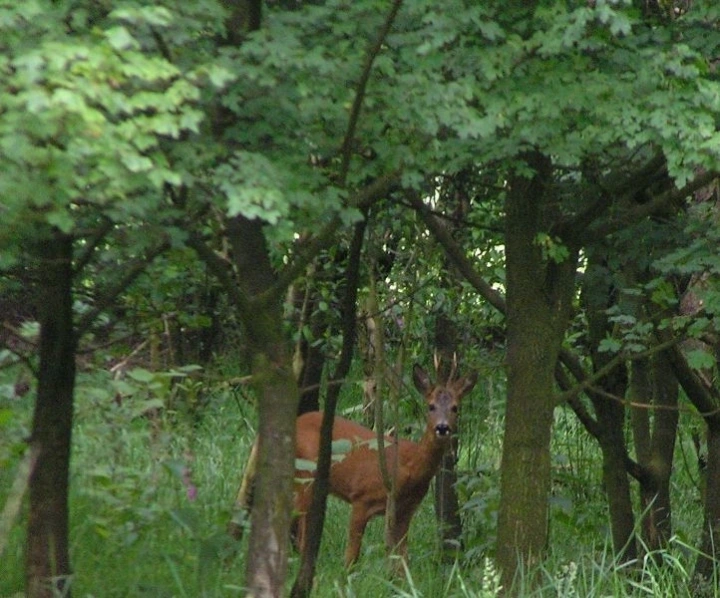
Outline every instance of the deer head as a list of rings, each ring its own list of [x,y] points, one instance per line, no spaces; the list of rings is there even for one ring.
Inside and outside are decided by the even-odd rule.
[[[476,384],[478,376],[477,372],[472,372],[465,376],[455,379],[456,369],[456,361],[445,384],[433,383],[426,372],[420,365],[416,364],[413,369],[413,379],[415,387],[425,397],[427,408],[427,429],[433,433],[437,438],[449,438],[455,432],[460,401]],[[440,364],[436,358],[436,376]]]

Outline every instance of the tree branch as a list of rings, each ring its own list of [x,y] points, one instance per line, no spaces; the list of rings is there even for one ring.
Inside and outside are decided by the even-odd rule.
[[[89,240],[82,253],[75,261],[73,269],[73,274],[74,276],[90,263],[94,256],[95,249],[99,246],[113,228],[115,224],[112,220],[106,219],[98,231],[91,240]]]
[[[681,189],[674,188],[653,197],[646,203],[637,205],[621,213],[616,217],[589,228],[589,235],[585,239],[586,243],[603,239],[607,236],[617,232],[643,219],[659,212],[672,203],[679,202],[696,191],[708,185],[719,176],[717,172],[707,172],[699,175]]]
[[[345,185],[352,155],[352,149],[355,133],[373,64],[379,54],[401,6],[403,0],[395,0],[386,18],[383,26],[374,45],[367,54],[351,110],[348,126],[341,149],[340,187]]]
[[[287,267],[279,273],[273,286],[256,298],[259,302],[271,301],[283,295],[296,278],[302,274],[313,259],[324,249],[332,245],[336,240],[336,234],[343,222],[339,215],[335,215],[322,231],[302,246],[301,250]],[[399,182],[400,171],[392,171],[378,178],[355,194],[348,202],[348,207],[355,207],[361,210],[367,209],[373,203],[386,196]]]
[[[239,311],[240,315],[242,321],[246,321],[246,318],[251,317],[251,302],[249,298],[243,291],[237,283],[234,276],[232,264],[211,249],[198,233],[190,230],[186,242],[188,246],[192,248],[221,284]]]
[[[705,385],[690,367],[678,344],[679,339],[673,339],[668,330],[657,331],[658,337],[669,343],[674,340],[667,350],[666,355],[677,378],[690,401],[709,426],[716,430],[720,429],[720,397],[714,387]]]
[[[446,252],[448,256],[465,278],[481,296],[502,313],[506,314],[506,305],[504,297],[496,290],[492,288],[476,270],[462,249],[449,232],[432,213],[428,206],[421,200],[417,192],[407,191],[406,196],[411,205],[419,215],[427,227]]]
[[[646,358],[656,353],[665,351],[682,340],[678,338],[671,338],[665,340],[659,344],[642,351],[635,353],[628,353],[620,352],[603,366],[591,375],[587,377],[583,372],[583,377],[578,379],[581,383],[566,391],[557,396],[555,404],[557,406],[565,402],[575,398],[582,392],[591,390],[596,393],[607,395],[592,387],[596,382],[606,376],[614,369],[626,361],[631,361]],[[560,356],[563,363],[567,364],[574,361],[574,357],[566,349],[562,349]],[[572,370],[577,377],[577,367],[573,367]]]
[[[82,336],[90,327],[100,314],[111,305],[115,300],[147,267],[155,258],[169,249],[171,245],[168,240],[164,240],[147,252],[144,256],[136,258],[130,262],[125,273],[116,283],[102,294],[92,309],[83,314],[76,325],[75,332],[76,340],[79,340]]]

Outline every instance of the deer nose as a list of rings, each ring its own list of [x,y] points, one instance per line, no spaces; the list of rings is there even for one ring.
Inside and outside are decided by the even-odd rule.
[[[446,436],[450,434],[451,430],[449,425],[445,423],[441,423],[436,425],[435,428],[436,435],[441,437]]]

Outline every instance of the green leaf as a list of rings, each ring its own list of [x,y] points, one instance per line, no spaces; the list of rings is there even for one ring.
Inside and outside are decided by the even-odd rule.
[[[298,471],[314,472],[317,468],[316,462],[310,460],[299,458],[295,458],[295,469]]]
[[[156,374],[146,369],[142,368],[133,368],[127,372],[127,375],[134,380],[139,382],[148,383],[156,381]]]
[[[107,30],[105,33],[106,38],[111,46],[113,48],[118,51],[129,50],[136,50],[140,48],[140,45],[137,41],[124,26],[118,26]]]
[[[688,364],[692,369],[699,370],[711,369],[716,366],[717,362],[714,356],[708,351],[701,349],[692,349],[686,353],[686,359]]]
[[[598,352],[613,353],[618,353],[622,348],[622,344],[619,340],[612,338],[607,337],[601,340],[598,347]]]

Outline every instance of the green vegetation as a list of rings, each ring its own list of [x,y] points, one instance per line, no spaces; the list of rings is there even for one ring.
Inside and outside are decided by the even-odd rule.
[[[493,566],[512,594],[717,593],[720,526],[720,232],[720,6],[716,0],[195,0],[188,2],[125,0],[0,0],[0,469],[2,585],[33,598],[111,593],[188,595],[244,592],[255,598],[320,594],[420,593],[430,595],[493,592]],[[367,557],[348,578],[336,563],[344,533],[334,505],[318,562],[312,542],[299,565],[290,545],[296,414],[339,406],[359,421],[383,401],[401,433],[415,436],[422,414],[402,399],[413,360],[430,367],[437,353],[435,379],[444,384],[457,371],[478,370],[482,380],[466,413],[458,463],[446,455],[436,499],[442,527],[431,514],[430,497],[413,527],[411,577],[388,582],[379,541],[367,541]],[[242,549],[229,561],[224,530],[250,441],[258,437],[254,501]],[[309,538],[320,538],[331,437],[321,441]]]
[[[245,542],[238,548],[225,534],[230,509],[256,428],[254,407],[236,389],[211,392],[200,418],[180,412],[149,416],[137,416],[162,395],[131,396],[120,405],[107,400],[112,381],[98,373],[80,376],[71,475],[71,552],[77,573],[72,584],[75,596],[244,596],[242,585]],[[405,579],[394,579],[387,574],[381,519],[375,519],[368,529],[360,562],[348,576],[342,565],[348,512],[345,504],[331,498],[316,580],[316,596],[364,596],[491,597],[497,582],[492,558],[498,501],[504,383],[499,370],[490,371],[463,407],[460,462],[460,489],[465,527],[463,550],[456,562],[448,562],[438,551],[436,521],[429,496],[411,526],[409,570]],[[673,495],[676,535],[656,559],[648,555],[642,564],[617,565],[609,543],[606,504],[601,485],[599,453],[568,410],[559,410],[555,425],[551,519],[552,551],[543,567],[541,587],[521,592],[522,596],[692,596],[688,584],[701,522],[699,480],[690,437],[681,437],[675,463],[677,480]],[[23,589],[23,531],[16,525],[0,567],[0,596],[11,596]],[[8,458],[12,438],[18,439],[29,424],[28,404],[14,404],[0,447],[5,460],[0,475],[0,489],[7,489],[18,458]],[[419,397],[414,397],[403,411],[403,424],[417,429]],[[341,409],[351,410],[361,398],[351,384],[341,400]],[[296,554],[291,559],[291,571],[298,565]]]

